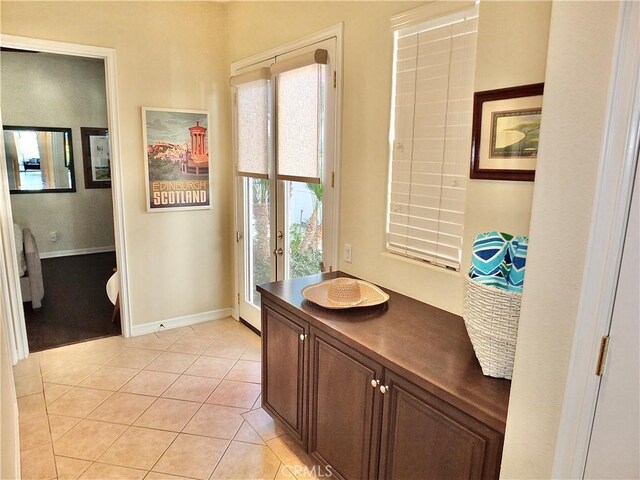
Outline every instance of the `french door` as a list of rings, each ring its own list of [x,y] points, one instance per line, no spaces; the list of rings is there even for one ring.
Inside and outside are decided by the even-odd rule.
[[[239,88],[234,97],[236,163],[240,164],[238,156],[252,157],[251,150],[258,144],[266,153],[266,167],[238,166],[236,178],[236,217],[238,308],[240,317],[260,329],[260,296],[255,287],[264,282],[302,277],[332,270],[336,249],[333,232],[336,218],[334,196],[336,66],[335,62],[336,38],[330,38],[268,59],[237,72],[251,77],[256,71],[266,85],[266,115],[256,122],[252,109],[265,108],[264,98],[254,101],[238,100]],[[313,156],[317,169],[313,174],[306,173],[300,165]],[[255,126],[264,126],[266,134],[254,134]],[[305,65],[317,57],[324,63]],[[282,69],[293,73],[287,77],[281,74]],[[249,128],[241,125],[249,121]],[[264,73],[268,65],[270,74]]]

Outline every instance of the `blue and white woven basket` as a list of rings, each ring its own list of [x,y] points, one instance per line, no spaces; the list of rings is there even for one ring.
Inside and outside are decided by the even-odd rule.
[[[512,378],[522,294],[479,283],[473,280],[467,275],[465,279],[464,311],[463,316],[467,331],[484,375],[500,378]]]

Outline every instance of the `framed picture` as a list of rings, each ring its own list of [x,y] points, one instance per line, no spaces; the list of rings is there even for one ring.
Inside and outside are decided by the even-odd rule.
[[[544,84],[535,84],[480,92],[476,92],[474,96],[471,167],[470,178],[479,179],[534,181],[538,150],[541,112]]]
[[[209,116],[207,111],[165,109],[142,107],[143,134],[145,150],[145,159],[146,206],[148,212],[154,212],[210,208],[209,145]]]
[[[96,188],[111,188],[110,160],[110,154],[108,130],[105,128],[81,127],[81,137],[83,157],[85,188],[89,189]]]

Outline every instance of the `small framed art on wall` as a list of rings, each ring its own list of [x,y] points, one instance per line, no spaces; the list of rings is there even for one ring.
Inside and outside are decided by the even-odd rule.
[[[470,178],[475,179],[534,181],[537,159],[544,84],[535,84],[480,92],[476,92],[474,96],[471,167]]]

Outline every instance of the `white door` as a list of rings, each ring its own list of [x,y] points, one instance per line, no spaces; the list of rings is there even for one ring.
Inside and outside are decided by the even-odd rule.
[[[336,217],[334,191],[336,86],[334,82],[336,39],[332,38],[292,50],[244,69],[246,71],[287,60],[318,49],[325,49],[328,53],[327,64],[320,69],[319,80],[319,137],[320,181],[283,177],[278,171],[278,149],[276,144],[278,133],[289,127],[276,116],[279,76],[271,76],[269,116],[267,120],[269,132],[269,157],[268,178],[237,174],[236,185],[237,196],[236,203],[238,278],[238,308],[240,318],[260,329],[260,297],[255,286],[265,282],[300,277],[333,270],[335,250],[333,230]]]
[[[639,274],[640,266],[640,224],[639,220],[640,200],[639,187],[640,179],[637,170],[630,214],[628,222],[609,336],[610,340],[604,373],[601,380],[591,438],[588,452],[584,477],[591,479],[640,479],[640,394],[639,390],[640,374],[640,328]]]

